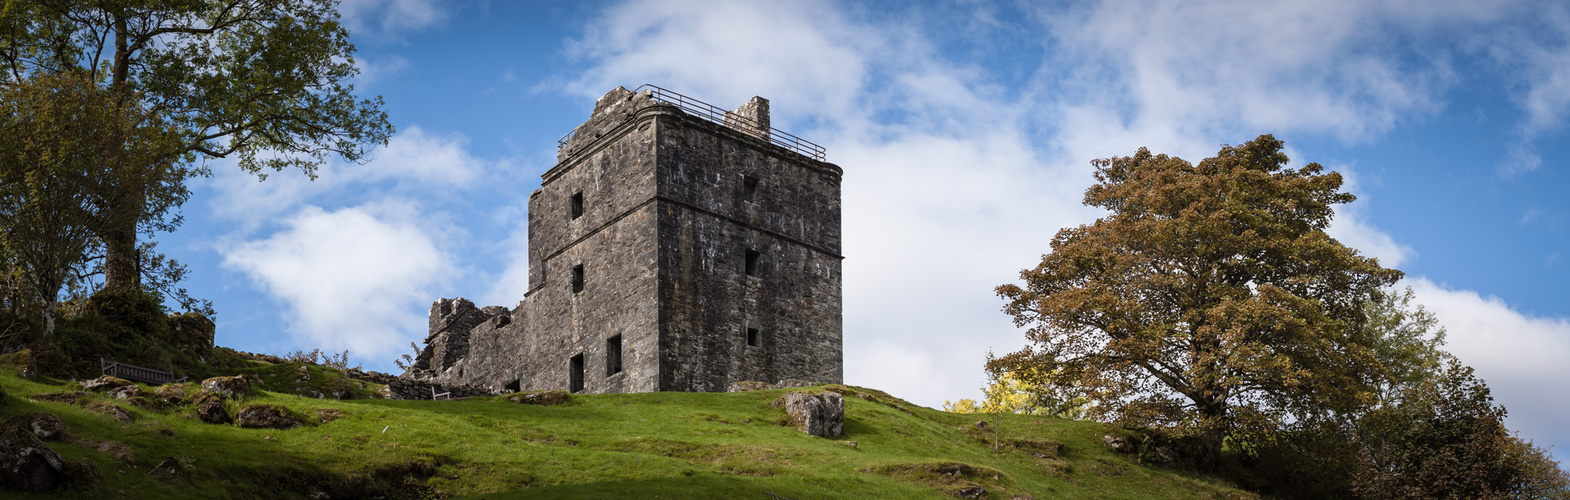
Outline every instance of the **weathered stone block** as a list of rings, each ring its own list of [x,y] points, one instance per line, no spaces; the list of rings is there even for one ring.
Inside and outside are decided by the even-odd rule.
[[[843,434],[844,416],[844,408],[842,395],[832,392],[815,392],[800,391],[787,394],[781,401],[792,425],[799,430],[814,436],[825,437],[834,437]]]

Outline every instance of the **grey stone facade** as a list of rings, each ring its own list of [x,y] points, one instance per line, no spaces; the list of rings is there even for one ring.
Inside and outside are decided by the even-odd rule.
[[[616,88],[598,100],[591,118],[563,140],[556,165],[543,175],[542,187],[529,197],[529,291],[516,308],[478,307],[464,299],[439,299],[431,309],[427,345],[404,377],[432,383],[482,385],[496,391],[567,389],[576,392],[724,391],[734,382],[796,379],[835,384],[842,381],[840,167],[800,153],[769,127],[768,101],[756,97],[736,111],[709,114],[669,95]]]

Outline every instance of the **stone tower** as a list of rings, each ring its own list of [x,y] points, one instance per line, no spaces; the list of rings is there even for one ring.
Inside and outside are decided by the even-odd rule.
[[[542,187],[529,196],[529,291],[516,308],[478,308],[464,299],[442,299],[432,307],[428,344],[407,376],[438,383],[483,385],[499,391],[565,389],[578,392],[723,391],[732,382],[795,379],[837,384],[842,378],[840,168],[822,160],[822,148],[769,127],[768,101],[757,97],[735,111],[726,111],[657,87],[645,86],[638,93],[618,87],[599,99],[590,119],[561,140],[557,165],[543,175]]]

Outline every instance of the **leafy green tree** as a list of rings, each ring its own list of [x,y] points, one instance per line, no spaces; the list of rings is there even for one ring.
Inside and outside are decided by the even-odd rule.
[[[133,101],[122,100],[101,88],[84,73],[70,72],[59,74],[38,74],[18,84],[0,88],[0,170],[0,243],[5,249],[7,276],[21,285],[23,299],[41,306],[45,336],[54,331],[54,309],[62,289],[83,277],[95,235],[113,225],[160,218],[188,195],[183,183],[188,174],[177,154],[178,134],[156,116],[148,114]],[[126,199],[139,194],[143,199]]]
[[[953,402],[944,401],[943,410],[956,413],[1006,413],[1044,415],[1075,419],[1085,417],[1088,400],[1082,397],[1077,398],[1066,396],[1054,380],[1061,372],[1046,372],[1038,367],[1028,367],[1016,370],[995,369],[988,371],[988,385],[984,388],[982,401],[978,402],[968,398]]]
[[[0,86],[17,86],[38,73],[85,72],[125,103],[166,118],[180,138],[173,157],[191,154],[205,161],[190,167],[195,174],[207,175],[205,160],[235,157],[241,168],[265,178],[265,172],[297,167],[309,176],[331,155],[350,161],[363,161],[371,145],[384,144],[393,131],[379,99],[356,100],[350,81],[356,73],[348,31],[340,25],[333,0],[0,0]],[[112,222],[97,232],[105,247],[104,270],[107,287],[135,285],[137,237],[149,218]],[[118,213],[140,211],[148,195],[133,192],[116,200]],[[162,160],[157,160],[131,167],[161,169]]]
[[[1570,480],[1542,450],[1511,435],[1503,424],[1507,409],[1493,404],[1489,389],[1471,370],[1452,359],[1437,376],[1403,389],[1399,403],[1372,411],[1361,420],[1357,434],[1361,463],[1353,478],[1353,489],[1360,498],[1376,499],[1570,498]]]
[[[1403,275],[1325,235],[1335,205],[1355,200],[1341,189],[1342,177],[1313,163],[1291,170],[1280,141],[1267,134],[1238,147],[1227,146],[1197,165],[1141,148],[1134,156],[1095,160],[1097,184],[1087,190],[1083,203],[1111,212],[1093,223],[1059,231],[1039,266],[1021,272],[1022,283],[997,288],[1016,324],[1027,328],[1028,347],[990,362],[988,368],[1016,370],[1033,367],[1062,375],[1055,380],[1065,391],[1088,399],[1091,418],[1170,427],[1196,437],[1207,463],[1219,457],[1226,437],[1269,432],[1286,422],[1354,413],[1373,401],[1379,367],[1365,323],[1364,304]]]

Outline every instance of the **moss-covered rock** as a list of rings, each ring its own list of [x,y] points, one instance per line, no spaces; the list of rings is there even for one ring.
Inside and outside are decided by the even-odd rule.
[[[304,422],[285,407],[271,404],[252,404],[241,409],[236,416],[235,422],[237,426],[247,428],[290,429],[301,426]]]

